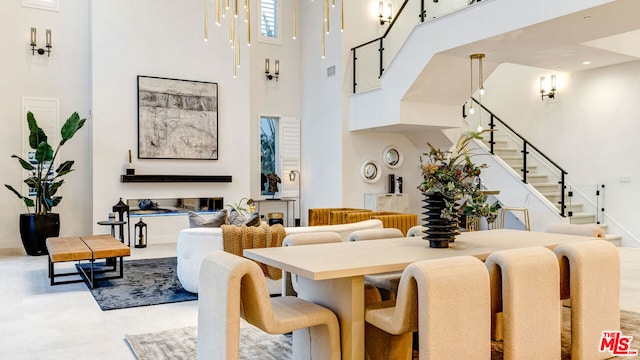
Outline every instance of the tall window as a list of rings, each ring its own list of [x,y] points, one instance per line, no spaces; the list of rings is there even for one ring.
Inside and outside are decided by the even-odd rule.
[[[271,195],[274,193],[268,191],[267,180],[267,174],[278,174],[280,166],[279,144],[278,141],[278,125],[279,119],[272,117],[260,117],[260,133],[261,155],[261,195]]]
[[[279,0],[260,0],[261,32],[261,36],[268,39],[273,40],[280,40],[279,25]]]

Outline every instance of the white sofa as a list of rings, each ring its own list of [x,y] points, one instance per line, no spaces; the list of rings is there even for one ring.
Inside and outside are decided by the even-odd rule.
[[[177,242],[177,274],[180,282],[184,289],[190,292],[197,293],[198,287],[200,267],[203,260],[209,253],[218,250],[223,250],[222,232],[221,228],[191,228],[181,230],[178,235]],[[383,228],[381,221],[377,219],[348,224],[302,227],[285,227],[287,235],[292,234],[329,231],[338,233],[344,241],[347,241],[349,236],[353,231],[366,229],[379,229]],[[267,283],[270,293],[278,295],[281,291],[281,282],[267,279]]]

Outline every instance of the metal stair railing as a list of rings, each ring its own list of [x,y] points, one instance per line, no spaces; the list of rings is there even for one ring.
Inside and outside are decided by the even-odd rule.
[[[363,72],[367,72],[367,75],[374,76],[373,71],[376,72],[375,77],[379,80],[385,70],[385,59],[389,61],[396,55],[391,51],[394,49],[388,49],[385,56],[385,44],[399,47],[406,39],[410,31],[414,26],[429,20],[427,17],[427,2],[431,8],[436,7],[431,9],[433,13],[430,18],[435,18],[446,13],[450,13],[472,5],[477,4],[481,0],[471,0],[458,7],[439,14],[437,12],[438,1],[420,0],[405,0],[398,11],[393,17],[388,27],[382,36],[371,40],[351,48],[353,69],[353,76],[352,91],[354,94],[359,90],[367,89],[373,87],[373,83],[367,84],[364,78],[361,84],[358,84],[359,68],[364,68]],[[368,58],[373,58],[374,51],[378,50],[378,66],[374,66],[365,62],[362,66],[358,66],[359,55],[370,49],[370,45],[378,43],[377,49],[371,50]],[[402,14],[414,14],[417,12],[418,21],[414,24],[408,23],[402,25],[398,23],[402,18],[402,22],[411,21],[411,16]],[[402,30],[406,30],[407,34],[401,34]],[[388,39],[393,36],[398,36],[398,38]],[[363,85],[372,85],[368,87],[362,88]],[[411,5],[412,9],[408,9],[407,5]],[[368,80],[373,81],[377,81],[373,78]],[[362,55],[364,60],[366,55]]]
[[[506,129],[514,136],[518,138],[522,143],[522,151],[521,149],[523,165],[521,170],[522,174],[522,181],[525,183],[529,183],[527,180],[527,175],[529,171],[527,163],[528,156],[532,150],[543,159],[544,159],[551,168],[555,168],[559,173],[560,196],[560,200],[558,203],[560,206],[560,214],[562,217],[566,217],[566,206],[565,200],[566,178],[567,172],[555,162],[525,138],[513,129],[482,104],[472,97],[471,100],[481,107],[481,109],[488,113],[490,116],[490,120],[489,127],[493,130],[497,127],[496,122]],[[494,147],[495,143],[494,135],[494,131],[489,131],[489,149],[491,154],[495,156],[495,151]],[[463,117],[467,117],[466,108],[466,104],[462,106]]]

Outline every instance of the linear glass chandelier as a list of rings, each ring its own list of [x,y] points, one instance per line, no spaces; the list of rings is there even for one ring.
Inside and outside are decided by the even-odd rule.
[[[209,36],[209,3],[213,1],[215,5],[215,24],[220,27],[223,20],[227,21],[228,25],[229,40],[230,46],[233,51],[233,76],[236,77],[240,62],[241,32],[245,33],[247,46],[251,46],[251,6],[250,4],[252,0],[204,0],[204,40],[207,41]],[[323,0],[321,39],[321,57],[325,58],[325,36],[329,35],[331,27],[330,16],[330,7],[336,7],[336,0]],[[297,4],[298,0],[293,0],[292,38],[295,40],[297,36],[297,12],[298,8]],[[341,21],[340,30],[344,31],[344,9],[343,0],[340,3],[340,11]]]

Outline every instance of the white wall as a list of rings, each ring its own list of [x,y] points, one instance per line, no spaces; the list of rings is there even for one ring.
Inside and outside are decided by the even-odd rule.
[[[627,231],[636,239],[640,238],[640,225],[636,220],[635,204],[640,200],[640,169],[634,163],[637,150],[637,135],[640,130],[637,100],[640,95],[640,61],[570,74],[558,73],[558,93],[555,100],[547,99],[541,101],[538,90],[539,76],[548,76],[555,71],[508,64],[501,65],[486,81],[487,92],[483,98],[483,103],[497,115],[553,159],[569,173],[567,181],[574,185],[605,185],[604,207],[611,233],[623,233]],[[635,242],[632,238],[623,236],[623,244],[629,245]],[[623,177],[629,178],[630,182],[620,182]]]
[[[0,134],[0,166],[3,170],[1,177],[3,184],[9,184],[17,188],[21,187],[24,175],[20,166],[10,155],[21,154],[23,139],[21,129],[26,120],[22,118],[21,96],[53,97],[60,100],[59,116],[62,123],[76,110],[82,117],[90,118],[89,55],[90,48],[89,35],[89,4],[83,0],[60,1],[60,12],[20,7],[21,1],[0,1],[0,32],[3,36],[3,50],[0,59],[0,107],[0,121],[5,129]],[[61,160],[75,160],[75,171],[65,177],[65,184],[62,189],[63,202],[53,210],[61,215],[61,235],[88,233],[91,228],[92,197],[90,144],[92,119],[62,149]],[[0,192],[0,201],[3,205],[3,210],[0,214],[0,248],[22,248],[18,227],[18,214],[28,211],[19,200],[6,189]],[[29,33],[31,26],[38,29],[38,47],[44,45],[45,29],[51,29],[53,46],[51,56],[32,56],[29,44]]]
[[[144,0],[136,1],[117,0],[95,2],[92,13],[94,128],[93,134],[94,188],[99,190],[94,193],[93,222],[104,219],[119,197],[128,198],[199,197],[222,196],[228,204],[252,194],[252,174],[258,167],[255,150],[257,145],[257,116],[262,113],[298,116],[299,88],[296,78],[297,70],[297,58],[270,45],[258,44],[254,32],[252,48],[243,47],[241,51],[241,66],[234,80],[232,70],[233,55],[228,45],[226,26],[218,28],[214,25],[214,7],[210,5],[210,30],[208,43],[203,41],[203,2],[179,2],[168,0]],[[203,81],[218,83],[218,137],[219,160],[177,160],[135,159],[136,174],[233,175],[233,183],[165,183],[133,184],[120,182],[130,148],[137,154],[137,104],[136,75]],[[149,225],[149,243],[175,241],[177,231],[188,226],[186,216],[144,218]],[[265,88],[264,81],[264,60],[266,56],[280,59],[282,76],[278,88]],[[93,231],[106,231],[95,225]],[[255,22],[252,27],[255,32],[257,27]],[[250,83],[257,85],[250,90]]]

